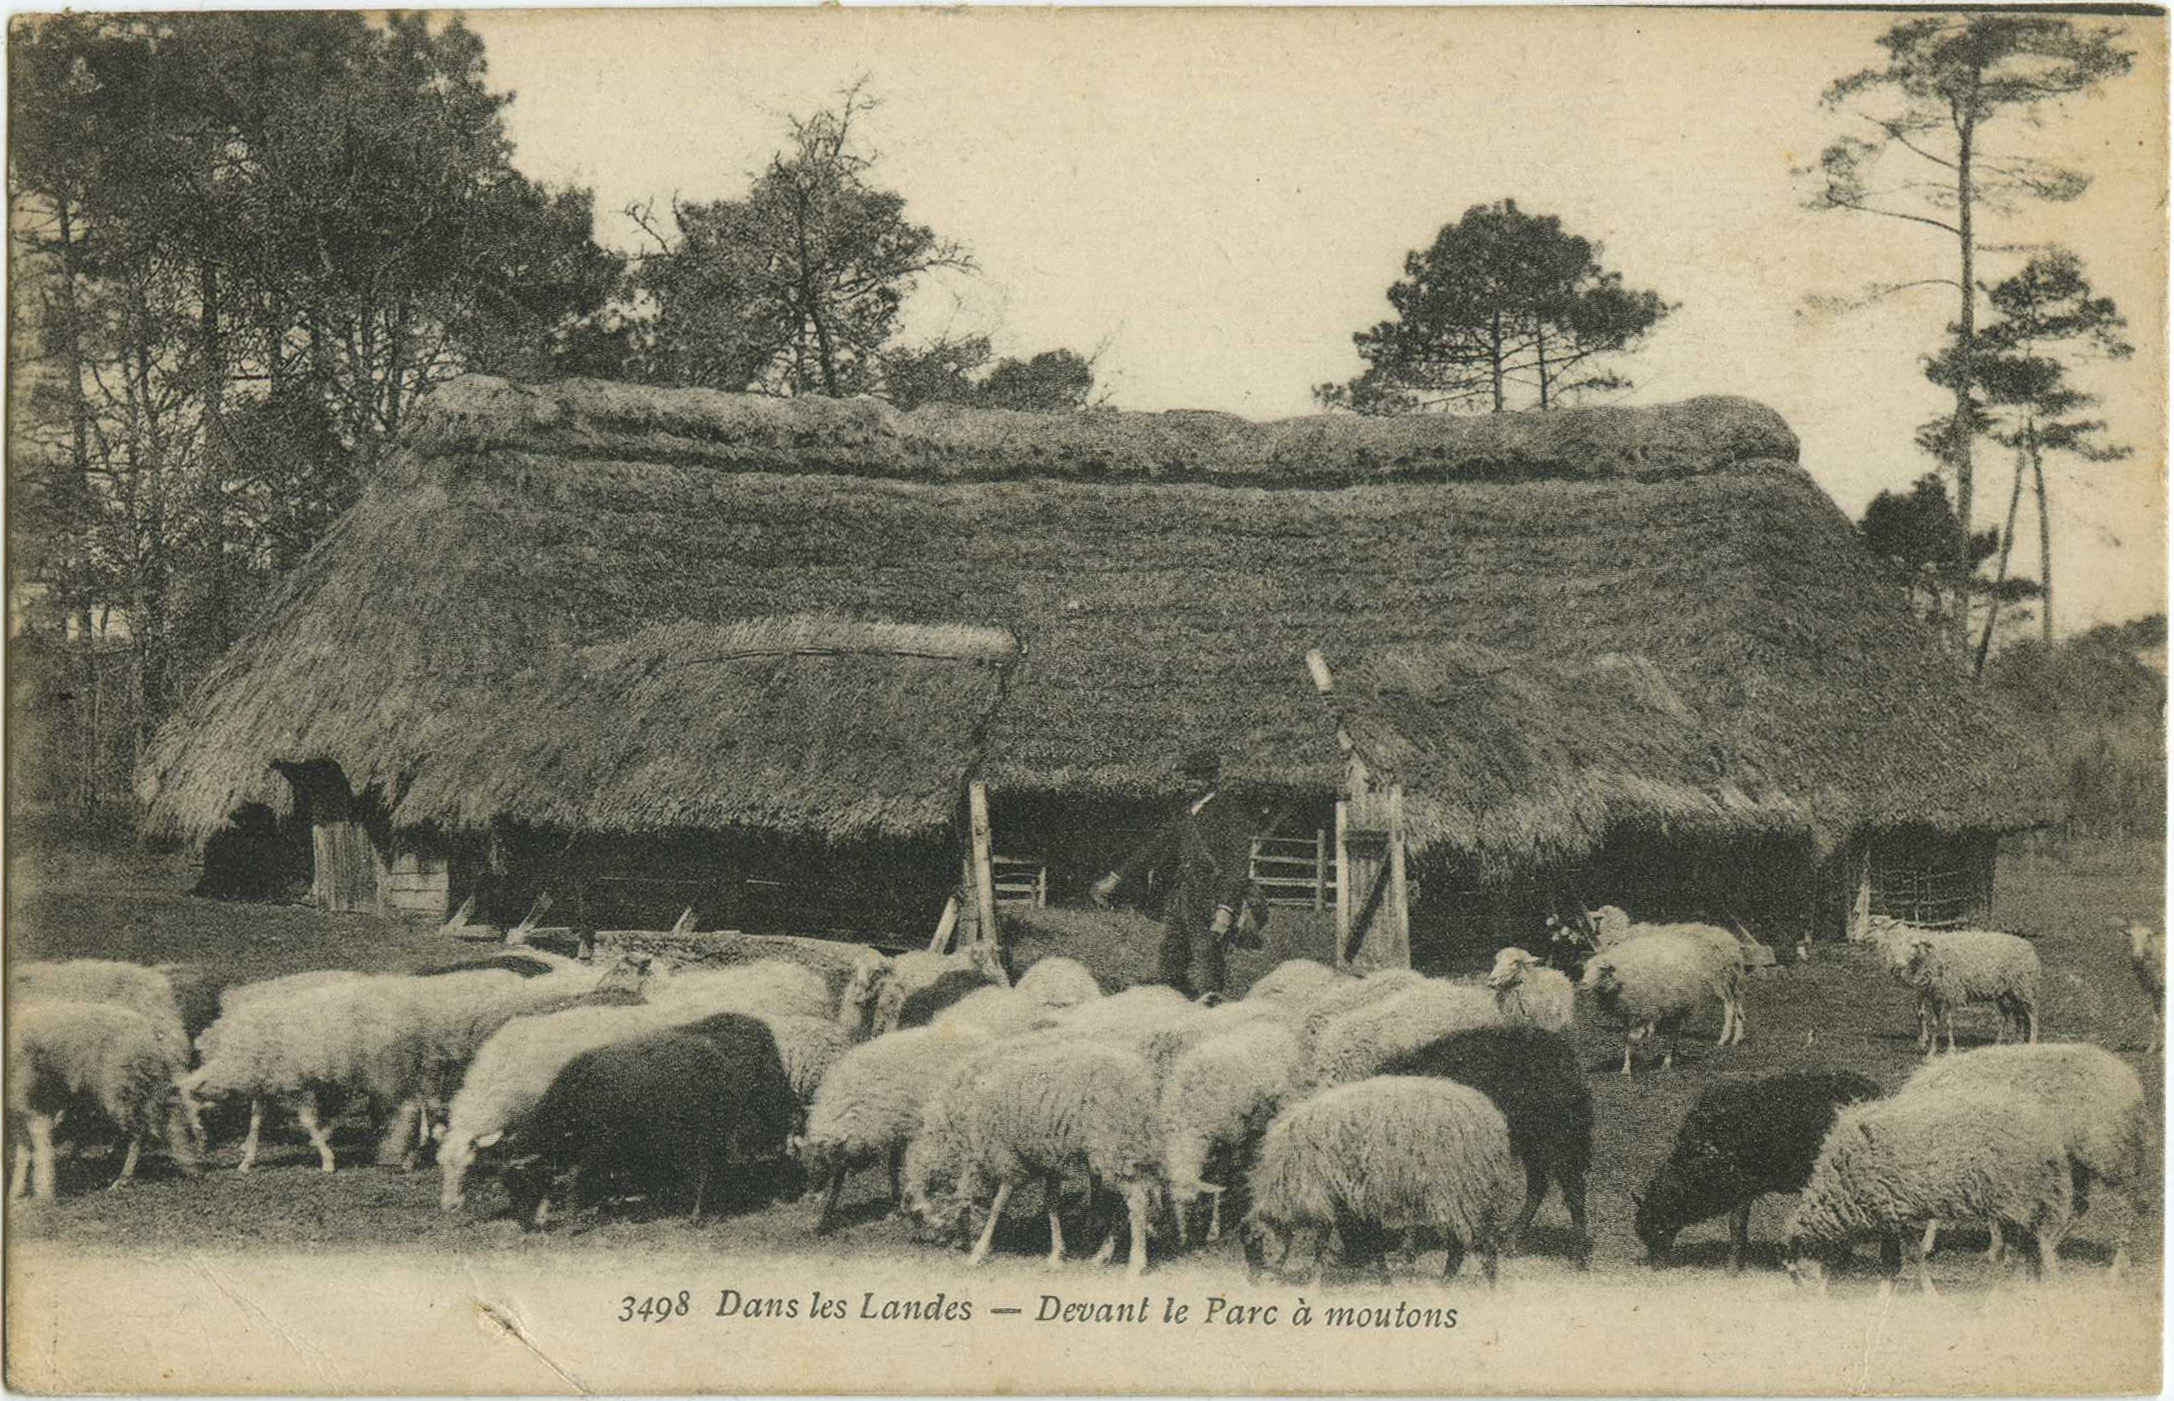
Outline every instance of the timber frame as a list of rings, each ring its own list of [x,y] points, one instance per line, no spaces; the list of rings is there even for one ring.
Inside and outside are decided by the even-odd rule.
[[[1335,809],[1335,865],[1337,876],[1334,963],[1342,971],[1362,974],[1386,968],[1411,967],[1411,931],[1403,784],[1392,776],[1376,775],[1359,755],[1349,735],[1340,723],[1336,737],[1345,762],[1344,782]],[[1308,651],[1305,662],[1318,692],[1329,695],[1334,683],[1321,652]]]

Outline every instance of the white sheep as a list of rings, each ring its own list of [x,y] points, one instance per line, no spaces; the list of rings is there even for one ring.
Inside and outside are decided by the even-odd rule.
[[[1050,1009],[1073,1006],[1100,998],[1102,989],[1090,970],[1077,960],[1058,956],[1045,956],[1026,969],[1017,982],[1015,990],[1024,999]]]
[[[252,1106],[239,1171],[253,1170],[268,1099],[288,1107],[309,1135],[326,1173],[336,1168],[328,1132],[320,1116],[321,1096],[368,1099],[375,1118],[394,1120],[380,1155],[400,1153],[401,1112],[421,1091],[428,1045],[422,1005],[412,992],[412,984],[431,980],[385,975],[319,985],[284,995],[250,997],[205,1031],[205,1059],[185,1083],[189,1093],[213,1100],[246,1095]],[[516,982],[512,974],[493,974]]]
[[[1439,979],[1424,979],[1417,985],[1354,1010],[1331,1022],[1318,1040],[1309,1069],[1310,1084],[1318,1088],[1345,1084],[1377,1074],[1388,1062],[1457,1031],[1496,1024],[1500,1019],[1494,993],[1482,987]]]
[[[2117,1275],[2126,1263],[2129,1221],[2141,1219],[2147,1154],[2145,1090],[2137,1071],[2111,1052],[2085,1042],[1985,1047],[1938,1059],[1919,1069],[1896,1093],[1897,1098],[1909,1095],[2004,1094],[2030,1098],[2046,1109],[2057,1127],[2074,1170],[2075,1213],[2083,1214],[2091,1182],[2103,1181],[2125,1196],[2130,1217],[2120,1225],[2111,1268]],[[1921,1248],[1928,1256],[1936,1245],[1937,1227],[1929,1225]],[[1997,1256],[2002,1242],[1996,1225],[1990,1253]]]
[[[1010,980],[1003,970],[999,948],[993,942],[977,940],[967,943],[953,953],[940,955],[923,951],[910,951],[892,958],[879,976],[869,1025],[872,1032],[878,1035],[898,1029],[900,1015],[909,996],[952,971],[974,972],[990,983],[1008,987]]]
[[[1342,1236],[1347,1263],[1373,1262],[1385,1274],[1386,1233],[1412,1229],[1438,1232],[1447,1242],[1446,1278],[1456,1273],[1468,1248],[1479,1251],[1488,1284],[1495,1282],[1499,1249],[1524,1196],[1525,1176],[1512,1155],[1505,1118],[1487,1096],[1472,1088],[1433,1077],[1380,1076],[1323,1091],[1283,1110],[1266,1131],[1248,1181],[1253,1203],[1243,1231],[1249,1276],[1262,1271],[1271,1240],[1280,1246],[1279,1264],[1287,1262],[1296,1233],[1309,1231],[1314,1237],[1316,1274],[1329,1229]]]
[[[9,1198],[22,1197],[27,1179],[34,1176],[36,1197],[49,1200],[56,1194],[53,1131],[64,1114],[104,1117],[127,1138],[125,1160],[113,1187],[133,1178],[145,1138],[162,1133],[174,1162],[191,1175],[197,1170],[197,1153],[178,1080],[188,1067],[176,1054],[171,1030],[117,1003],[52,1000],[16,1000],[7,1021],[6,1109],[16,1152]]]
[[[1484,983],[1495,992],[1498,1012],[1503,1020],[1530,1024],[1549,1031],[1566,1032],[1573,1030],[1575,1015],[1575,989],[1569,978],[1560,971],[1546,966],[1528,951],[1514,946],[1501,949]]]
[[[2002,1018],[1997,1037],[2004,1042],[2012,1031],[2018,1040],[2038,1041],[2038,1008],[2041,974],[2039,957],[2030,942],[2016,935],[1986,930],[1916,931],[1900,979],[1918,992],[1921,1031],[1925,1032],[1924,1051],[1928,1057],[1934,1053],[1941,1028],[1945,1027],[1949,1053],[1955,1050],[1953,1018],[1957,1007],[1981,1003],[1994,1004]]]
[[[702,967],[675,971],[651,980],[644,994],[653,1003],[693,1010],[688,1020],[726,1011],[754,1015],[832,1017],[833,1011],[828,984],[819,972],[799,964],[774,959],[718,968]]]
[[[1939,1220],[1987,1220],[2035,1240],[2034,1270],[2050,1276],[2073,1213],[2072,1175],[2060,1127],[2051,1112],[2033,1097],[2001,1090],[1951,1088],[1943,1093],[1903,1095],[1846,1106],[1838,1115],[1785,1229],[1789,1270],[1797,1282],[1824,1285],[1824,1266],[1861,1233],[1878,1236],[1889,1283],[1900,1269],[1903,1237]],[[1928,1263],[1920,1252],[1917,1275],[1925,1292],[1934,1293]]]
[[[875,1160],[886,1163],[894,1205],[903,1198],[900,1175],[907,1146],[920,1126],[924,1104],[962,1053],[988,1040],[986,1034],[966,1025],[934,1025],[889,1033],[852,1047],[830,1067],[811,1102],[802,1149],[803,1161],[817,1190],[827,1189],[815,1224],[818,1232],[830,1230],[848,1172]]]
[[[804,1127],[807,1110],[830,1067],[854,1044],[849,1032],[833,1018],[797,1015],[760,1017],[775,1039],[783,1068],[799,1108],[796,1133]]]
[[[1186,1214],[1203,1193],[1211,1197],[1210,1242],[1220,1238],[1222,1195],[1230,1184],[1223,1172],[1213,1184],[1206,1179],[1211,1161],[1220,1158],[1239,1168],[1249,1159],[1247,1151],[1297,1087],[1301,1072],[1295,1033],[1281,1019],[1259,1020],[1217,1033],[1192,1045],[1177,1060],[1162,1084],[1159,1109],[1163,1139],[1164,1169],[1179,1227],[1179,1244],[1186,1244]]]
[[[63,1001],[121,1006],[144,1018],[184,1067],[188,1062],[190,1045],[173,985],[165,974],[154,968],[121,961],[89,959],[26,963],[12,969],[8,995],[15,1001]]]
[[[1315,960],[1303,958],[1294,958],[1285,961],[1259,978],[1248,988],[1244,1000],[1289,1005],[1299,1003],[1330,986],[1353,981],[1349,975]]]
[[[1709,951],[1696,940],[1665,933],[1630,939],[1588,959],[1582,985],[1595,994],[1596,1007],[1605,1016],[1623,1026],[1625,1034],[1622,1074],[1631,1074],[1632,1043],[1646,1035],[1666,1031],[1670,1040],[1664,1053],[1663,1068],[1670,1067],[1683,1024],[1708,997],[1725,997],[1717,984],[1714,961]]]
[[[974,991],[937,1014],[932,1024],[975,1029],[996,1037],[1009,1037],[1051,1025],[1062,1009],[1049,1007],[1025,995],[1021,988],[1007,988],[991,985]]]
[[[2137,922],[2126,927],[2132,966],[2139,984],[2151,1005],[2153,1026],[2147,1054],[2156,1052],[2159,1048],[2164,1022],[2166,951],[2164,930]]]
[[[1338,980],[1321,984],[1313,992],[1282,1004],[1294,1019],[1301,1057],[1311,1063],[1319,1037],[1335,1019],[1378,999],[1386,998],[1420,985],[1424,980],[1423,975],[1409,968],[1378,970],[1360,978]]]
[[[998,1059],[975,1082],[965,1107],[967,1155],[958,1196],[973,1202],[993,1183],[995,1188],[985,1225],[967,1259],[970,1267],[987,1260],[1000,1218],[1016,1185],[1033,1179],[1041,1182],[1051,1230],[1050,1265],[1061,1263],[1065,1250],[1058,1212],[1063,1178],[1083,1172],[1090,1185],[1122,1192],[1132,1230],[1127,1274],[1135,1278],[1145,1271],[1148,1219],[1162,1157],[1154,1080],[1145,1060],[1117,1046],[1044,1039],[1019,1045]],[[1114,1252],[1117,1235],[1114,1223],[1095,1261],[1105,1262]]]

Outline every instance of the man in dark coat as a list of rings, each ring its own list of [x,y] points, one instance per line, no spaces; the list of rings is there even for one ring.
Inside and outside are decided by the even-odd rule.
[[[1251,890],[1251,847],[1257,816],[1218,789],[1220,761],[1213,751],[1197,751],[1186,758],[1181,771],[1186,791],[1184,810],[1144,842],[1091,888],[1095,903],[1106,907],[1119,886],[1161,864],[1175,862],[1174,882],[1165,906],[1165,931],[1159,958],[1158,980],[1189,996],[1220,1001],[1226,985],[1226,946],[1234,937],[1240,911],[1247,907]],[[1255,906],[1256,920],[1266,912]]]

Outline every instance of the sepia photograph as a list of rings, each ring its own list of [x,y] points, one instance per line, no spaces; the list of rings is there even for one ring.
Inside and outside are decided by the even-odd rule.
[[[24,1394],[2136,1395],[2162,1389],[2166,1023],[2168,31],[2160,6],[1911,8],[826,6],[13,12],[6,42],[5,1385]]]

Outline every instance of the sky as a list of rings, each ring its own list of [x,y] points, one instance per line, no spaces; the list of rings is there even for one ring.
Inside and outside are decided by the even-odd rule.
[[[1794,173],[1839,135],[1871,131],[1861,118],[1820,105],[1829,81],[1879,61],[1888,14],[1614,9],[907,10],[830,7],[809,10],[469,11],[465,20],[485,38],[492,85],[518,94],[507,115],[520,167],[533,177],[594,187],[604,242],[634,248],[630,201],[736,197],[781,143],[788,114],[818,111],[861,74],[881,105],[859,125],[880,182],[905,196],[908,216],[971,248],[979,270],[928,279],[908,306],[911,332],[989,333],[1005,355],[1065,346],[1093,355],[1109,401],[1122,409],[1211,408],[1267,419],[1312,412],[1311,387],[1358,372],[1351,334],[1382,319],[1404,256],[1472,206],[1508,198],[1602,244],[1606,264],[1681,306],[1622,368],[1636,383],[1607,401],[1654,404],[1710,392],[1746,395],[1779,409],[1802,437],[1806,468],[1853,517],[1879,489],[1902,489],[1934,464],[1911,445],[1916,426],[1943,408],[1917,366],[1956,312],[1953,289],[1915,289],[1850,312],[1814,311],[1808,297],[1954,273],[1954,238],[1920,224],[1805,208],[1812,181]],[[1980,214],[1981,279],[2014,271],[2033,244],[2067,244],[2128,317],[2134,358],[2075,370],[2131,459],[2110,465],[2058,462],[2051,475],[2056,617],[2062,632],[2166,607],[2167,62],[2164,21],[2123,17],[2136,71],[2032,124],[2006,116],[1986,131],[1988,150],[2067,161],[2096,177],[2081,200]],[[1979,447],[1977,526],[2004,513],[2014,466],[2002,449]],[[2036,522],[2026,497],[2012,573],[2038,575]]]

